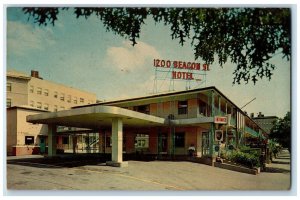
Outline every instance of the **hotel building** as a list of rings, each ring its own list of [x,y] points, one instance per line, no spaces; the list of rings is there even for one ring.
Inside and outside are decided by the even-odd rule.
[[[266,133],[246,114],[227,97],[215,87],[207,87],[205,88],[160,94],[129,99],[92,104],[88,105],[76,106],[68,110],[33,115],[27,116],[27,121],[33,123],[40,124],[44,124],[48,126],[48,156],[55,156],[58,148],[56,137],[65,134],[71,134],[78,137],[83,134],[91,134],[95,136],[88,146],[94,149],[96,153],[111,154],[112,160],[106,164],[117,166],[127,165],[123,160],[123,156],[137,155],[150,156],[157,158],[186,158],[189,154],[189,149],[192,145],[196,149],[195,156],[202,162],[208,164],[212,164],[216,156],[222,151],[229,151],[240,146],[255,142],[257,144],[266,143]],[[65,126],[83,128],[84,132],[79,130],[75,131],[61,131],[57,130],[57,126]],[[77,139],[74,139],[72,144],[77,151]]]

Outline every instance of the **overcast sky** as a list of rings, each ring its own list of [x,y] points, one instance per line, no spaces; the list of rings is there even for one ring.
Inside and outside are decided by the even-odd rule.
[[[42,78],[95,93],[99,100],[108,100],[148,95],[153,92],[155,69],[153,65],[153,59],[158,58],[169,60],[195,61],[193,50],[189,42],[182,47],[177,40],[172,40],[170,34],[170,28],[161,24],[155,24],[150,18],[144,25],[137,45],[133,48],[128,40],[105,30],[100,20],[95,17],[76,19],[71,10],[60,12],[56,25],[40,26],[34,24],[33,20],[27,21],[28,16],[23,14],[21,8],[8,8],[7,13],[7,69],[13,69],[30,74],[30,70],[38,70]],[[241,107],[254,98],[257,98],[243,109],[250,113],[262,112],[266,115],[276,115],[282,118],[290,108],[290,62],[283,60],[281,54],[276,54],[271,61],[277,66],[271,81],[265,79],[260,81],[255,85],[251,82],[239,85],[232,85],[235,64],[227,63],[222,69],[217,62],[210,66],[211,71],[207,72],[206,83],[192,82],[191,88],[210,86],[215,86],[235,103]],[[158,90],[162,92],[169,90],[169,81],[158,81]],[[175,82],[175,90],[184,90],[186,82]],[[195,62],[203,63],[201,59]]]

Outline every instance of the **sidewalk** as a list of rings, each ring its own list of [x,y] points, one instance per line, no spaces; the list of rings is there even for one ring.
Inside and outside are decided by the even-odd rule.
[[[25,159],[29,159],[40,158],[44,158],[44,156],[42,155],[22,155],[20,156],[7,156],[6,159],[8,160],[12,160]]]
[[[288,150],[287,149],[283,149],[278,155],[277,158],[273,158],[273,161],[269,164],[267,164],[266,168],[266,172],[283,173],[290,173],[291,167],[290,158],[290,154]]]

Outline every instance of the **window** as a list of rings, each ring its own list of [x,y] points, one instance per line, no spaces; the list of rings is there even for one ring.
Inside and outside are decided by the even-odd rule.
[[[34,143],[34,136],[25,136],[25,145],[33,145]]]
[[[30,93],[34,93],[34,86],[30,85],[29,91]]]
[[[54,107],[53,111],[56,112],[58,111],[58,109],[57,105],[54,105]]]
[[[75,104],[77,104],[77,97],[74,97],[73,102]]]
[[[42,109],[42,103],[41,102],[37,102],[37,108]]]
[[[80,103],[84,103],[84,98],[80,98]]]
[[[41,96],[42,92],[42,88],[37,88],[37,94],[40,94]]]
[[[9,108],[12,106],[12,100],[9,98],[7,98],[6,101],[6,107]]]
[[[49,110],[49,104],[44,104],[44,110]]]
[[[188,106],[188,102],[186,101],[178,101],[178,112],[179,116],[181,114],[187,114]]]
[[[185,147],[185,133],[183,132],[179,133],[175,133],[175,147]]]
[[[68,95],[67,98],[67,102],[70,103],[71,103],[71,95]]]
[[[33,107],[34,107],[34,101],[30,101],[30,106]]]
[[[63,101],[65,100],[65,94],[63,93],[61,93],[60,100]]]
[[[134,111],[141,112],[141,113],[150,114],[150,105],[142,105],[140,106],[134,106]]]
[[[110,136],[106,136],[106,147],[111,147],[112,145],[111,137]]]
[[[135,138],[135,147],[136,149],[140,149],[149,148],[149,134],[137,134]]]
[[[63,144],[69,144],[69,137],[63,137]]]
[[[204,101],[200,99],[199,100],[199,114],[206,116],[209,116],[209,109],[208,104]]]
[[[12,90],[12,83],[8,83],[7,82],[6,87],[7,92],[11,92]]]
[[[49,90],[47,89],[44,90],[44,95],[47,96],[49,95]]]
[[[58,98],[58,92],[55,91],[54,94],[54,98]]]

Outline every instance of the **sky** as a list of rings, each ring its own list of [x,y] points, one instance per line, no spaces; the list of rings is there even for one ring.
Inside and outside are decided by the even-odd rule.
[[[94,16],[87,19],[83,18],[76,19],[71,9],[60,13],[55,26],[38,26],[24,14],[20,8],[9,7],[7,11],[7,35],[6,40],[7,46],[6,65],[7,71],[12,69],[30,74],[30,70],[38,70],[41,77],[48,80],[95,93],[98,99],[107,101],[153,94],[154,88],[155,67],[153,65],[153,59],[177,60],[203,63],[202,59],[195,61],[193,49],[188,41],[184,46],[179,45],[179,41],[171,39],[170,27],[160,24],[156,24],[149,18],[142,27],[140,37],[136,46],[132,47],[129,40],[106,30],[101,21]],[[255,113],[262,112],[265,116],[274,115],[282,118],[290,108],[291,89],[290,84],[290,62],[283,59],[281,54],[276,54],[271,60],[277,67],[271,80],[266,79],[260,80],[255,85],[251,82],[233,85],[233,72],[236,65],[228,62],[221,68],[217,62],[209,66],[211,70],[207,72],[205,83],[191,82],[191,89],[202,87],[215,86],[238,106],[242,107],[254,98],[257,98],[243,109],[249,113]],[[157,90],[164,92],[169,90],[169,80],[161,81],[157,82]],[[187,84],[183,81],[175,81],[175,91],[185,90]],[[160,75],[164,77],[166,73]]]

